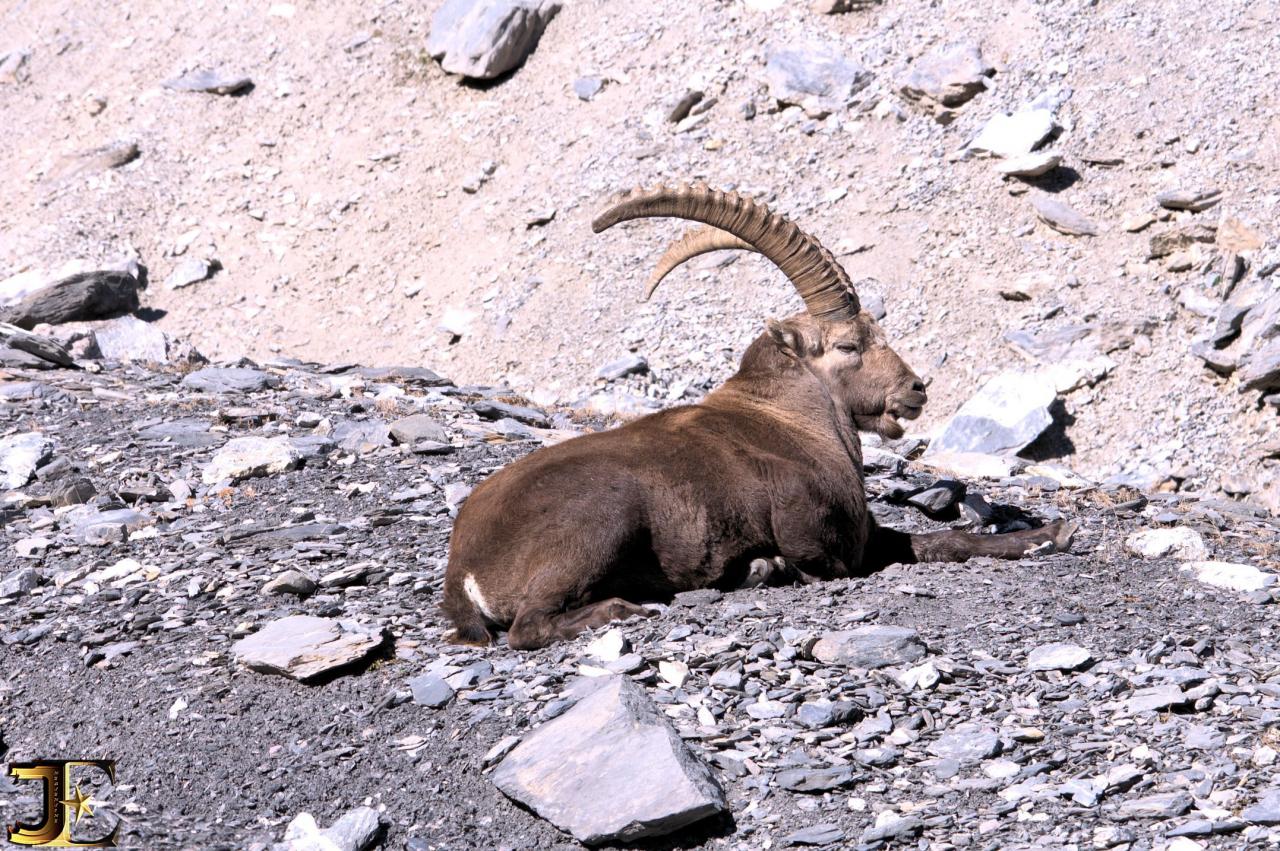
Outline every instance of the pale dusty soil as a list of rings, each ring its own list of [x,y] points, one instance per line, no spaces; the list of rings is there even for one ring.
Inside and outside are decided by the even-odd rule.
[[[765,318],[799,308],[783,278],[756,257],[721,268],[705,262],[672,277],[651,305],[635,300],[643,276],[675,225],[650,222],[594,237],[588,221],[612,192],[638,184],[697,179],[763,194],[832,246],[872,245],[843,259],[853,276],[878,278],[890,312],[885,325],[911,362],[932,380],[922,431],[936,426],[998,369],[1023,362],[1000,338],[1005,330],[1101,320],[1153,321],[1150,354],[1118,352],[1118,369],[1098,387],[1068,396],[1075,469],[1100,478],[1148,460],[1189,469],[1188,488],[1214,490],[1227,474],[1265,477],[1255,447],[1276,430],[1276,417],[1205,370],[1187,349],[1208,322],[1179,307],[1176,292],[1201,280],[1145,261],[1149,233],[1127,234],[1119,223],[1165,188],[1207,184],[1222,188],[1226,200],[1200,219],[1238,218],[1274,242],[1280,125],[1276,110],[1278,3],[890,3],[843,16],[815,16],[800,2],[761,12],[737,2],[567,3],[526,65],[494,85],[462,85],[421,54],[436,2],[297,2],[292,18],[268,15],[268,3],[11,3],[0,15],[1,44],[32,49],[26,80],[0,87],[0,276],[78,258],[107,261],[135,253],[152,271],[146,303],[164,313],[161,324],[216,357],[281,353],[325,360],[426,364],[459,381],[505,382],[544,401],[577,401],[591,388],[594,369],[633,348],[650,358],[658,383],[722,379]],[[1070,87],[1057,146],[1078,177],[1057,196],[1102,225],[1097,239],[1067,238],[1037,223],[1025,196],[1013,196],[988,161],[947,162],[994,111],[1012,109],[1054,86]],[[811,136],[772,109],[762,70],[770,47],[830,40],[877,74],[861,105],[821,122]],[[994,90],[981,94],[945,128],[893,94],[893,82],[911,58],[957,37],[978,39],[998,69]],[[54,178],[59,156],[121,139],[136,140],[142,155],[120,170],[65,182]],[[159,88],[162,80],[201,65],[252,75],[257,87],[241,98],[178,93]],[[692,83],[719,97],[703,133],[673,134],[665,108]],[[187,253],[216,257],[224,267],[212,280],[176,292],[165,289],[176,243],[194,231]],[[471,330],[454,345],[436,327],[450,307],[476,312]],[[1030,303],[1003,302],[996,291],[1027,274],[1047,284]],[[586,73],[612,78],[594,102],[581,102],[572,92],[573,79]],[[490,159],[499,167],[476,195],[460,189]],[[531,210],[556,209],[547,226],[526,228]],[[900,105],[907,120],[876,117],[876,105]],[[1102,152],[1124,159],[1113,168],[1083,162]],[[761,112],[748,122],[739,107],[751,99]],[[86,106],[93,95],[108,103],[96,117]]]

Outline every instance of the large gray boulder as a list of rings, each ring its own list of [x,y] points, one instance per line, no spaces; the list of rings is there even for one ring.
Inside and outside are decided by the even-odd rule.
[[[664,835],[726,810],[725,794],[705,763],[691,752],[641,688],[624,677],[611,677],[562,715],[540,726],[504,758],[493,774],[493,782],[503,792],[584,843],[631,842],[644,837]]]
[[[831,112],[846,107],[857,93],[867,86],[873,77],[872,73],[831,46],[816,45],[804,48],[791,48],[772,50],[768,56],[765,73],[771,96],[783,103],[808,106],[814,105]]]
[[[991,454],[1015,454],[1035,440],[1054,421],[1050,409],[1056,397],[1055,385],[1044,373],[1011,371],[1001,373],[989,381],[954,414],[930,445],[927,456],[951,452],[971,452]]]
[[[434,16],[426,45],[427,53],[439,61],[445,71],[476,79],[492,79],[522,64],[535,47],[547,24],[561,8],[560,0],[447,0]]]
[[[16,303],[0,309],[0,322],[8,323],[28,331],[40,324],[56,324],[111,318],[133,312],[139,307],[138,279],[127,271],[100,270],[74,274],[34,291]]]

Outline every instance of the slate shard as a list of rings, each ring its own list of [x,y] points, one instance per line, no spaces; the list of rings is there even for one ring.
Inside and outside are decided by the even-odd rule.
[[[692,753],[638,685],[623,677],[610,677],[566,712],[536,729],[506,756],[492,775],[498,789],[588,845],[623,842],[670,833],[728,809],[724,793],[706,764]]]

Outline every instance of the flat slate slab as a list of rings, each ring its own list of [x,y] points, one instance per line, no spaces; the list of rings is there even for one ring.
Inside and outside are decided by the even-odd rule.
[[[926,652],[926,647],[916,632],[910,628],[888,625],[872,625],[849,630],[830,632],[823,634],[811,650],[814,659],[827,664],[838,664],[858,668],[873,669],[918,661]]]
[[[728,809],[724,792],[706,764],[691,752],[641,688],[624,677],[611,677],[565,713],[539,727],[505,757],[492,776],[498,789],[588,845],[628,841],[667,834]]]
[[[305,615],[295,615],[273,621],[257,632],[236,642],[233,648],[235,658],[251,670],[285,676],[304,682],[362,660],[384,644],[385,637],[381,630],[362,626],[353,622]]]

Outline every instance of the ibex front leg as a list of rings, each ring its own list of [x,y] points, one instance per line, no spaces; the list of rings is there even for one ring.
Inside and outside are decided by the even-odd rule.
[[[1040,528],[1000,534],[977,534],[955,530],[949,530],[927,533],[910,533],[879,526],[872,519],[868,542],[864,551],[863,566],[866,571],[874,571],[894,563],[910,564],[924,562],[958,562],[981,556],[1005,559],[1019,559],[1046,543],[1052,544],[1051,552],[1068,552],[1077,526],[1074,522],[1060,520]]]

